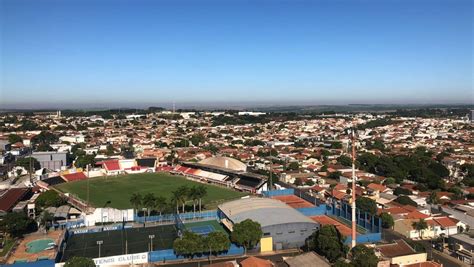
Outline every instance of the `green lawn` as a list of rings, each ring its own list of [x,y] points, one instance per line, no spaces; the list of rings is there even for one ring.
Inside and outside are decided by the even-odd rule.
[[[184,184],[189,187],[202,184],[188,180],[181,176],[172,175],[165,173],[144,173],[146,174],[123,175],[115,177],[107,177],[93,178],[89,180],[89,193],[90,197],[89,202],[96,207],[101,207],[109,200],[112,202],[108,206],[120,209],[132,208],[129,200],[133,193],[140,193],[143,195],[150,192],[155,194],[155,196],[163,196],[169,200],[173,191]],[[217,186],[205,184],[207,191],[207,195],[203,200],[206,209],[214,209],[219,204],[228,200],[235,199],[246,195],[246,193],[239,192]],[[73,194],[84,200],[87,200],[87,180],[61,184],[55,187],[64,192],[68,192]],[[191,201],[188,205],[192,205]]]
[[[7,238],[4,246],[2,250],[0,250],[0,257],[4,257],[11,249],[15,243],[15,240],[10,238]],[[0,242],[3,242],[3,240],[0,240]]]

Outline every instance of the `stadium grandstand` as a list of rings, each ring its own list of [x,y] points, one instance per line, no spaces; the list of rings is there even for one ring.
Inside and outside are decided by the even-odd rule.
[[[248,172],[245,164],[235,159],[224,157],[213,157],[201,161],[197,163],[193,162],[185,162],[180,165],[174,167],[170,172],[183,175],[203,182],[212,183],[222,185],[242,191],[255,193],[261,191],[266,183],[267,178],[261,175]]]

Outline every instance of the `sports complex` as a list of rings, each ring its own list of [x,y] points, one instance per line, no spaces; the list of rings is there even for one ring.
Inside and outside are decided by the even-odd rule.
[[[65,193],[69,193],[77,197],[86,202],[88,198],[91,205],[95,207],[102,207],[107,201],[111,201],[108,206],[119,209],[132,208],[130,198],[134,192],[144,195],[151,192],[157,196],[162,196],[168,199],[172,196],[172,192],[176,190],[181,186],[186,186],[190,187],[199,185],[203,185],[206,189],[207,193],[202,201],[205,208],[210,209],[216,208],[218,204],[247,195],[247,193],[236,191],[225,187],[214,185],[201,183],[187,179],[183,176],[179,175],[173,175],[168,173],[161,172],[157,173],[129,174],[108,177],[101,177],[67,183],[63,183],[54,187]]]
[[[73,256],[81,256],[93,258],[97,265],[114,265],[136,263],[161,262],[185,259],[182,255],[177,255],[173,249],[173,242],[186,230],[202,235],[206,235],[215,231],[220,231],[230,236],[235,224],[250,219],[260,223],[263,235],[255,250],[263,252],[292,248],[298,248],[305,245],[307,238],[322,225],[330,224],[335,225],[346,239],[346,244],[351,242],[349,231],[351,216],[350,208],[346,203],[334,201],[323,202],[295,188],[268,191],[262,190],[260,178],[249,175],[236,162],[220,159],[217,167],[202,163],[176,167],[166,172],[117,175],[63,183],[54,186],[55,189],[75,195],[80,199],[88,199],[94,210],[83,215],[80,219],[66,222],[63,237],[59,240],[53,262],[59,263],[64,262]],[[140,217],[136,210],[131,209],[130,196],[135,192],[143,194],[152,193],[169,199],[173,191],[183,185],[187,186],[202,185],[206,187],[207,195],[202,199],[206,210],[193,212],[170,213]],[[357,243],[376,242],[381,239],[381,222],[379,218],[358,212],[357,217]],[[233,243],[229,250],[219,255],[243,255],[244,249]],[[221,179],[224,183],[209,182],[209,179]],[[210,175],[211,170],[219,170],[219,175]],[[204,254],[194,257],[208,257]],[[189,205],[187,211],[194,210]],[[111,204],[105,208],[104,203]],[[241,190],[245,185],[247,190]],[[229,172],[228,167],[234,168]],[[192,173],[189,177],[186,173]]]

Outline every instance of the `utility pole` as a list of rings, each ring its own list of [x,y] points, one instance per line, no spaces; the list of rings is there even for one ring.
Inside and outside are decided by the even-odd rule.
[[[32,152],[31,140],[30,142],[30,150],[29,165],[29,178],[31,184],[32,182],[32,156],[33,150]]]
[[[99,259],[101,256],[101,245],[103,244],[103,240],[100,240],[96,242],[99,247]]]
[[[273,187],[272,174],[273,176],[273,166],[272,151],[273,145],[271,145],[270,148],[270,154],[269,152],[270,158],[270,169],[269,176],[268,191],[271,191]],[[272,136],[274,136],[274,128],[272,124]]]
[[[89,205],[89,198],[90,194],[89,185],[89,176],[90,178],[89,174],[90,164],[89,164],[86,166],[87,170],[87,205]]]
[[[356,185],[355,164],[355,159],[356,155],[355,150],[355,128],[353,128],[352,131],[352,183],[352,201],[351,205],[352,215],[352,237],[351,248],[354,248],[356,245],[356,226],[357,228],[356,221],[356,194],[355,190],[356,188],[355,183]]]

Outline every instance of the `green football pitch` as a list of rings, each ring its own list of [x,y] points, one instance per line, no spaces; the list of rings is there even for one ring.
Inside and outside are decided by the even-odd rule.
[[[133,193],[139,193],[143,195],[153,192],[155,196],[162,196],[169,200],[173,192],[179,187],[184,185],[190,187],[197,185],[204,185],[207,189],[207,195],[202,199],[205,209],[215,209],[218,204],[247,195],[246,193],[239,192],[229,189],[213,185],[200,183],[188,180],[181,176],[164,173],[143,173],[145,174],[122,175],[105,177],[93,178],[86,180],[61,184],[56,187],[63,192],[70,193],[82,199],[87,201],[87,188],[89,185],[89,202],[96,207],[102,207],[108,201],[110,201],[109,207],[121,209],[131,208],[130,199]],[[192,204],[189,201],[188,205]]]
[[[105,257],[117,255],[137,253],[145,252],[149,251],[150,242],[149,235],[154,235],[152,250],[156,250],[171,249],[173,245],[174,240],[178,237],[176,229],[174,225],[161,226],[142,228],[133,228],[122,230],[107,231],[95,233],[81,234],[74,234],[67,239],[62,261],[66,261],[73,256],[77,256],[93,258],[99,257],[99,247],[96,241],[102,241],[100,256]]]

